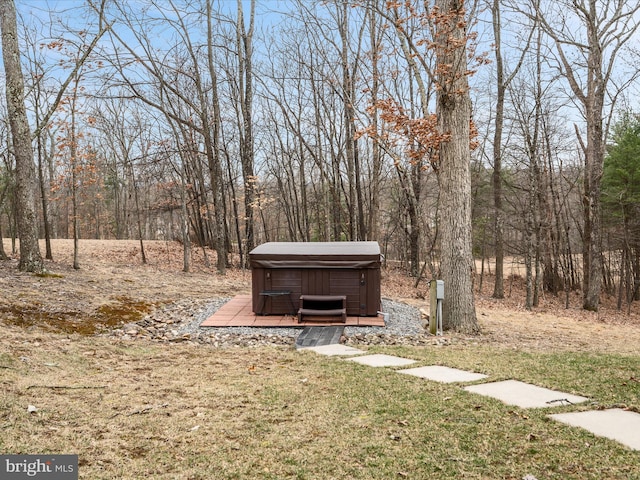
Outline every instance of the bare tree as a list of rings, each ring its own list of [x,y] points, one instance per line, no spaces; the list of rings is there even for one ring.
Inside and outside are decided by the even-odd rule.
[[[74,80],[70,103],[70,115],[69,138],[66,140],[69,146],[72,208],[73,240],[74,249],[73,252],[73,269],[80,269],[79,258],[79,240],[80,234],[79,227],[78,194],[78,176],[79,166],[78,151],[77,112],[78,103],[79,75],[77,75]]]
[[[10,189],[11,179],[9,175],[9,168],[8,151],[6,149],[0,156],[3,160],[0,164],[0,260],[7,260],[8,258],[4,247],[2,225],[2,216],[7,195]],[[8,140],[6,137],[6,131],[3,123],[0,127],[0,138]]]
[[[73,60],[72,71],[60,85],[54,99],[46,106],[41,103],[41,87],[48,73],[37,65],[30,78],[34,81],[35,129],[31,133],[26,115],[24,88],[18,43],[15,6],[13,1],[2,2],[4,27],[7,31],[7,45],[5,57],[5,73],[7,77],[7,97],[17,96],[10,103],[10,117],[15,120],[16,131],[13,131],[14,151],[16,158],[17,208],[18,227],[20,240],[20,259],[19,268],[29,271],[37,271],[44,268],[38,245],[38,234],[40,222],[37,216],[35,189],[39,185],[42,198],[43,217],[45,232],[47,258],[53,258],[51,253],[46,185],[43,172],[43,156],[45,131],[62,100],[68,87],[99,41],[108,28],[100,19],[99,31],[88,45],[83,45],[77,49],[79,53]],[[38,138],[38,178],[33,163],[33,148],[30,141]],[[37,42],[29,38],[28,42],[35,50]],[[16,136],[25,135],[24,140],[17,140],[20,146],[16,146]],[[84,40],[87,31],[78,35]],[[45,107],[46,111],[41,111],[39,107]],[[15,115],[11,113],[15,107]],[[62,41],[55,44],[61,45]]]
[[[496,96],[493,147],[493,172],[492,177],[494,201],[494,227],[496,264],[495,269],[495,278],[493,298],[504,298],[504,233],[502,179],[502,154],[505,96],[506,91],[520,69],[528,49],[531,36],[535,29],[531,28],[529,37],[519,53],[520,57],[511,70],[506,72],[502,41],[502,25],[501,14],[503,7],[500,0],[492,0],[490,5],[492,17],[492,23],[494,39],[494,46],[496,81]]]
[[[640,25],[637,18],[640,7],[640,3],[623,0],[582,0],[543,2],[536,0],[529,15],[538,22],[554,43],[558,54],[557,63],[568,83],[583,114],[586,126],[586,140],[575,126],[584,155],[583,250],[584,283],[583,288],[583,309],[598,311],[602,283],[601,186],[605,148],[605,138],[617,94],[608,90],[615,72],[616,61],[623,48],[632,38]],[[607,105],[608,97],[612,101]],[[579,62],[573,57],[578,56]]]
[[[275,160],[276,168],[287,168],[287,183],[297,186],[291,193],[298,197],[304,210],[287,217],[290,231],[298,238],[314,238],[320,240],[351,240],[367,236],[367,207],[372,196],[365,193],[367,179],[358,134],[358,84],[361,80],[363,56],[363,42],[368,22],[355,22],[354,18],[360,11],[349,8],[348,2],[332,1],[322,5],[324,15],[318,15],[316,7],[308,2],[297,1],[278,43],[274,42],[270,49],[268,78],[264,75],[262,92],[269,101],[270,118],[283,123],[282,127],[277,129],[280,138],[274,139],[273,148],[283,151],[284,161]],[[285,208],[291,210],[290,199],[284,196]],[[269,138],[276,132],[275,128],[269,128]],[[274,182],[282,181],[274,171]]]
[[[430,238],[435,240],[435,236],[431,235],[429,221],[425,221],[422,206],[427,177],[438,169],[435,162],[438,140],[435,115],[430,112],[432,101],[435,95],[434,70],[434,53],[432,48],[423,48],[429,41],[430,13],[399,4],[389,4],[386,8],[372,3],[377,15],[382,17],[395,35],[389,47],[390,52],[397,49],[396,41],[400,47],[397,60],[407,65],[398,68],[406,71],[402,78],[389,81],[384,88],[387,98],[379,98],[376,86],[376,101],[373,105],[376,111],[370,114],[372,122],[368,132],[378,147],[391,157],[401,193],[398,203],[401,207],[400,218],[407,217],[406,221],[398,221],[399,230],[404,232],[408,242],[410,272],[419,282],[422,239],[425,230]],[[376,126],[378,111],[384,123],[384,129]],[[431,241],[431,251],[435,241]]]
[[[255,245],[254,222],[254,214],[256,198],[256,180],[254,169],[253,96],[254,81],[253,76],[253,44],[255,9],[255,0],[251,0],[248,26],[245,25],[245,20],[242,0],[237,0],[237,11],[236,42],[238,65],[238,84],[239,104],[242,120],[239,124],[240,140],[239,150],[244,180],[245,234],[247,252],[253,249]],[[242,259],[242,250],[240,252]]]
[[[27,90],[31,90],[32,108],[36,126],[40,123],[40,119],[44,112],[50,91],[44,78],[50,78],[44,57],[41,53],[43,48],[39,41],[42,24],[33,28],[24,27],[24,36],[27,44],[26,53],[29,62],[27,80]],[[45,259],[53,260],[51,244],[51,225],[49,196],[50,178],[47,178],[45,166],[50,165],[53,157],[53,148],[46,148],[49,146],[53,147],[53,142],[48,142],[51,133],[46,130],[41,130],[36,139],[36,152],[38,171],[38,176],[42,206],[42,210],[45,244]],[[50,42],[46,48],[48,53],[49,47],[58,49],[60,43]],[[34,84],[29,85],[29,78]]]
[[[221,172],[219,122],[219,107],[216,103],[217,95],[217,79],[213,75],[208,78],[211,89],[207,84],[207,74],[212,74],[210,69],[213,64],[209,59],[206,69],[202,67],[201,49],[194,42],[187,24],[188,19],[174,2],[169,2],[170,14],[161,7],[157,10],[162,19],[163,25],[172,27],[172,31],[180,38],[175,52],[164,54],[156,50],[150,37],[140,26],[146,21],[120,5],[121,20],[127,27],[144,53],[134,47],[131,41],[112,31],[112,35],[128,56],[120,52],[112,58],[124,84],[134,98],[141,101],[163,114],[166,118],[181,125],[179,130],[182,138],[187,140],[185,147],[196,153],[195,145],[202,143],[208,169],[211,194],[213,198],[213,215],[215,223],[213,228],[214,244],[217,254],[217,269],[220,274],[225,274],[227,263],[227,243],[225,239],[225,208],[223,196],[224,180]],[[131,58],[149,78],[144,82],[139,82],[140,71],[127,70],[127,64]],[[205,200],[207,194],[202,190],[203,210],[210,211]],[[212,22],[210,8],[204,18],[208,22]],[[210,39],[212,26],[208,26],[207,31]],[[211,57],[213,49],[208,47],[207,54]],[[196,142],[190,134],[200,137]],[[170,55],[176,55],[172,65]],[[212,100],[214,115],[210,114]],[[200,231],[208,231],[208,225]],[[199,155],[195,154],[193,158],[200,159]],[[202,220],[200,212],[197,220]],[[190,132],[184,133],[183,128]]]
[[[466,16],[464,0],[436,0],[436,46],[438,91],[437,96],[437,114],[439,131],[444,137],[439,150],[439,164],[440,208],[448,213],[440,219],[441,244],[442,248],[441,269],[444,282],[446,299],[443,305],[443,315],[446,328],[473,333],[478,331],[473,292],[473,274],[471,203],[470,146],[471,103],[468,84]]]
[[[375,11],[380,11],[379,0],[374,0],[373,7],[368,12],[370,38],[369,43],[371,63],[370,102],[372,106],[378,104],[381,83],[379,67],[379,59],[381,55],[381,49],[383,28],[381,18]],[[371,147],[371,161],[370,180],[371,187],[370,194],[370,205],[367,223],[367,230],[368,234],[367,239],[377,239],[379,236],[379,218],[381,207],[380,197],[383,154],[380,146],[377,141],[373,141]],[[370,113],[371,129],[376,138],[379,131],[379,114],[376,108]]]
[[[0,5],[0,27],[2,35],[2,44],[3,56],[6,79],[6,91],[8,111],[12,137],[13,151],[16,161],[16,190],[18,214],[18,233],[20,240],[20,252],[19,269],[28,272],[38,272],[43,271],[44,267],[38,240],[38,228],[39,224],[35,196],[37,179],[34,162],[31,141],[31,135],[24,102],[24,83],[20,58],[20,51],[18,43],[16,12],[14,0],[1,0]]]

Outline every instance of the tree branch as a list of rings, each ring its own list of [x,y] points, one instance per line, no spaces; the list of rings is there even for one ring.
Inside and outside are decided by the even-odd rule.
[[[103,35],[111,29],[111,25],[103,21],[104,7],[104,0],[101,3],[99,11],[100,27],[98,32],[81,57],[76,63],[73,69],[60,88],[54,101],[50,106],[48,110],[35,129],[31,136],[32,140],[38,137],[42,131],[46,126],[54,113],[57,109],[67,88],[96,46]]]

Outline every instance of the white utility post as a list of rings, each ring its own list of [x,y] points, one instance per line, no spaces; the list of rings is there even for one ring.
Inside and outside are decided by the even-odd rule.
[[[430,308],[429,327],[431,335],[443,335],[442,301],[444,300],[444,280],[430,280]]]

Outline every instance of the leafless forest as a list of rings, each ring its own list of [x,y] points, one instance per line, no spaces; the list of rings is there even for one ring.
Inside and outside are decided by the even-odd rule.
[[[535,306],[543,290],[568,297],[571,291],[582,290],[585,309],[597,310],[601,294],[616,295],[619,308],[628,308],[640,289],[640,124],[638,117],[640,34],[640,4],[622,0],[480,0],[476,2],[249,0],[145,0],[137,1],[87,0],[83,2],[17,2],[17,32],[24,83],[24,99],[32,140],[36,224],[39,238],[75,238],[80,250],[84,239],[179,240],[184,246],[184,269],[188,270],[191,249],[208,246],[217,252],[212,260],[222,274],[234,261],[244,263],[251,248],[265,241],[379,241],[387,262],[405,269],[411,276],[430,278],[440,275],[443,258],[456,258],[456,226],[468,228],[463,205],[454,204],[468,189],[471,200],[470,225],[476,282],[491,272],[495,298],[504,296],[504,280],[510,273],[504,257],[516,258],[525,268],[528,308]],[[4,140],[0,162],[0,237],[21,238],[20,170],[8,106],[3,95],[1,133]],[[463,128],[469,130],[468,186],[455,179],[443,150]],[[463,105],[461,92],[470,97],[471,123],[442,125],[447,104]],[[438,38],[442,23],[453,20],[461,35]],[[635,163],[615,153],[635,137]],[[617,168],[606,169],[610,158],[618,158]],[[623,186],[610,179],[621,171]]]

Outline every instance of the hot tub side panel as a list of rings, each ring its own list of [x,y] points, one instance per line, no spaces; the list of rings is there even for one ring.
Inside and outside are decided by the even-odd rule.
[[[252,271],[252,304],[254,313],[273,314],[291,314],[291,303],[284,296],[270,297],[261,296],[260,292],[268,290],[291,290],[291,301],[295,310],[299,308],[299,295],[347,295],[347,315],[352,316],[375,316],[380,308],[380,269],[318,268],[301,269],[255,268]]]
[[[325,285],[325,294],[332,295],[347,295],[347,314],[355,316],[375,316],[380,308],[380,271],[377,269],[336,269],[328,271],[328,281]]]
[[[254,313],[261,314],[293,314],[292,303],[296,312],[299,307],[299,298],[302,293],[302,270],[298,269],[260,268],[252,268],[252,306]],[[265,297],[260,295],[260,292],[270,290],[287,290],[291,291],[290,297],[291,303],[285,296]]]

